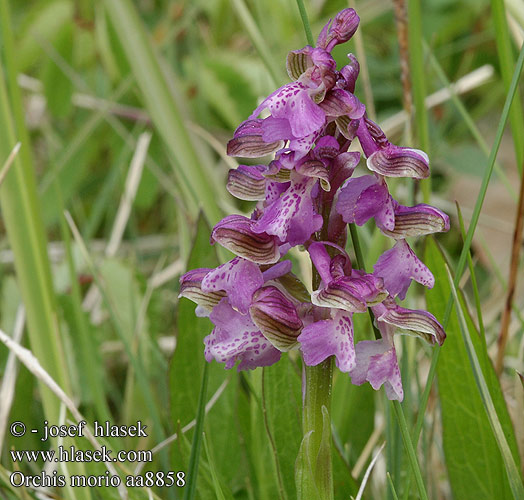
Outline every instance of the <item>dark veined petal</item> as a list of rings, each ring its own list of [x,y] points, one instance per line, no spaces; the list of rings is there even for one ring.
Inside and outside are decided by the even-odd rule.
[[[211,234],[211,241],[216,242],[241,257],[258,264],[272,264],[278,261],[280,257],[279,246],[277,238],[262,232],[256,233],[251,229],[256,222],[241,215],[235,214],[226,217],[215,226]]]
[[[274,286],[266,286],[259,289],[254,295],[250,309],[249,309],[252,321],[256,324],[265,337],[270,341],[272,345],[281,351],[288,351],[297,345],[297,338],[303,326],[294,304],[284,296],[282,292]]]
[[[344,43],[350,39],[357,30],[360,20],[354,9],[346,8],[339,12],[332,21],[330,20],[324,27],[317,40],[317,47],[321,47],[329,52],[338,44]]]
[[[382,314],[376,318],[379,321],[383,321],[400,329],[411,335],[415,335],[422,338],[432,345],[436,343],[442,345],[446,337],[446,335],[441,325],[431,313],[421,310],[412,310],[403,308],[395,304],[394,306],[388,304],[383,310]]]
[[[420,150],[390,145],[385,148],[377,151],[370,155],[367,160],[367,166],[370,170],[387,177],[409,177],[417,179],[423,179],[429,177],[429,161],[428,156],[424,152]]]
[[[377,146],[381,149],[386,148],[390,144],[383,130],[376,123],[371,120],[366,116],[364,119],[364,124]]]
[[[311,51],[312,49],[309,45],[304,48],[299,50],[289,52],[286,59],[286,66],[287,72],[289,76],[292,80],[298,80],[302,74],[306,72],[309,68],[313,67],[313,62],[311,56]]]
[[[328,117],[334,117],[347,116],[351,119],[361,119],[365,112],[365,106],[351,93],[342,89],[335,88],[326,94],[325,99],[318,105],[321,107]]]
[[[256,158],[264,156],[274,152],[282,148],[285,143],[281,140],[269,142],[264,141],[262,137],[264,133],[262,126],[263,119],[250,119],[242,123],[236,130],[233,138],[227,143],[227,154],[230,156],[250,158]]]
[[[374,274],[379,277],[383,278],[385,287],[393,298],[397,296],[402,300],[405,298],[407,290],[411,283],[412,279],[431,289],[434,285],[434,278],[430,270],[418,259],[405,240],[398,240],[394,247],[382,254],[377,261],[374,267]]]
[[[249,166],[243,165],[239,165],[237,169],[230,169],[228,175],[227,189],[231,194],[239,199],[249,201],[254,201],[263,200],[265,196],[265,186],[266,182],[263,174],[266,170],[266,166],[260,165]]]
[[[180,288],[179,297],[184,297],[194,302],[198,305],[202,307],[207,311],[211,311],[220,301],[226,295],[224,291],[208,292],[203,292],[201,287],[203,278],[213,269],[204,268],[200,268],[189,271],[180,277]]]
[[[318,160],[307,160],[296,166],[296,171],[305,177],[318,178],[321,186],[324,191],[330,191],[331,188],[329,180],[329,173],[328,169],[324,164],[324,163]]]
[[[348,54],[349,64],[343,67],[340,71],[345,81],[346,88],[349,92],[353,93],[355,89],[355,85],[360,71],[360,66],[358,61],[354,54]]]
[[[232,307],[243,314],[247,314],[250,303],[254,292],[263,285],[264,282],[262,273],[258,265],[254,263],[236,256],[235,258],[230,261],[209,272],[202,280],[202,290],[205,292],[216,292],[221,290],[225,291]]]
[[[439,232],[447,232],[450,227],[449,217],[445,213],[434,207],[424,204],[420,204],[412,207],[408,207],[400,205],[395,206],[395,228],[391,231],[384,229],[381,231],[388,236],[397,239],[403,239],[410,237],[424,235]]]
[[[253,369],[258,367],[272,365],[280,359],[280,351],[274,348],[253,323],[249,315],[243,315],[233,309],[227,299],[223,299],[213,310],[209,317],[215,326],[212,332],[204,339],[206,360],[210,362],[214,359],[221,363],[225,363],[225,369],[231,369],[239,360],[238,370]]]
[[[319,321],[307,325],[302,331],[298,339],[300,343],[305,364],[309,366],[315,366],[334,354],[337,367],[344,372],[348,372],[354,368],[355,364],[355,352],[353,342],[353,333],[352,314],[344,311],[336,311],[333,318]]]

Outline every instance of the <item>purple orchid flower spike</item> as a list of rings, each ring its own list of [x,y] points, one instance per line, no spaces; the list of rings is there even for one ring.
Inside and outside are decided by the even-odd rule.
[[[367,117],[365,106],[354,93],[360,67],[355,55],[349,53],[347,64],[339,70],[331,53],[335,46],[346,42],[354,35],[360,20],[354,9],[344,9],[325,25],[318,37],[316,47],[308,46],[288,52],[286,68],[291,81],[265,98],[237,129],[227,146],[228,155],[247,158],[271,157],[258,164],[243,164],[228,172],[227,190],[236,198],[254,204],[252,215],[235,214],[226,216],[212,230],[211,243],[217,243],[235,254],[232,260],[214,269],[197,269],[182,275],[179,295],[195,302],[197,315],[209,317],[214,327],[204,341],[206,358],[241,370],[270,365],[279,360],[282,352],[299,351],[305,370],[327,362],[332,356],[339,370],[349,374],[356,385],[368,381],[375,389],[384,386],[389,399],[403,400],[403,392],[394,340],[395,333],[415,335],[432,344],[442,344],[446,336],[437,319],[428,312],[402,307],[397,301],[404,300],[412,280],[432,288],[435,278],[409,246],[406,238],[449,230],[449,217],[440,210],[427,204],[403,206],[389,192],[388,178],[425,179],[429,174],[429,157],[421,150],[393,145],[379,126]],[[376,261],[371,274],[357,267],[345,251],[348,224],[363,225],[372,222],[395,244]],[[312,294],[291,271],[291,261],[283,259],[289,250],[302,244],[306,248],[313,264],[315,284]],[[381,338],[353,343],[353,314],[373,312]],[[360,161],[367,169],[367,175],[353,176]],[[356,138],[359,142],[365,161],[352,145]]]

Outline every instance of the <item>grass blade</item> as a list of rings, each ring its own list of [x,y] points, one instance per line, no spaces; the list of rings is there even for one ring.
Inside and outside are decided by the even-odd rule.
[[[423,50],[420,42],[423,38],[422,31],[421,8],[421,0],[408,0],[408,16],[409,20],[408,33],[410,53],[411,79],[415,109],[415,127],[418,144],[422,150],[429,152],[429,139],[427,110],[425,105],[426,91],[426,83],[425,85],[426,73],[424,67]],[[421,186],[425,203],[429,202],[431,190],[430,180],[426,179],[421,182]]]
[[[505,435],[499,420],[494,404],[478,359],[476,351],[473,345],[461,305],[459,302],[456,287],[450,273],[449,268],[446,268],[456,310],[459,321],[460,330],[468,354],[480,395],[495,437],[504,461],[511,489],[515,500],[519,500],[524,498],[524,486],[517,466],[515,462]]]
[[[133,4],[128,0],[106,0],[105,4],[111,20],[119,37],[136,80],[142,93],[142,97],[156,128],[176,161],[177,168],[175,172],[184,190],[185,195],[198,205],[201,205],[210,223],[214,223],[220,218],[221,213],[216,200],[214,185],[202,165],[193,140],[186,127],[180,105],[181,99],[176,99],[162,71],[160,63]],[[191,175],[186,174],[190,167]]]
[[[196,422],[191,451],[190,459],[188,467],[187,482],[184,494],[184,500],[193,500],[196,491],[198,467],[201,449],[203,432],[203,428],[205,413],[205,405],[207,390],[209,370],[209,364],[205,362],[200,390],[197,414]]]
[[[506,18],[504,0],[491,0],[494,28],[498,54],[500,63],[500,67],[506,91],[510,93],[514,57]],[[524,156],[524,142],[522,139],[524,136],[524,118],[522,112],[522,106],[520,96],[517,90],[514,102],[509,111],[510,120],[515,150],[517,164],[522,174],[522,167]]]

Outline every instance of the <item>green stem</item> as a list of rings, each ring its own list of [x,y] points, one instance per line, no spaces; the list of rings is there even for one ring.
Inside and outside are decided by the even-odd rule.
[[[304,437],[297,461],[296,479],[297,483],[297,499],[302,500],[316,499],[323,500],[330,500],[334,499],[333,492],[332,465],[331,456],[331,432],[329,416],[331,401],[333,366],[331,357],[316,366],[304,366],[303,431]]]
[[[314,41],[309,21],[306,9],[303,0],[296,0],[297,4],[303,24],[307,42],[310,46],[314,46]]]

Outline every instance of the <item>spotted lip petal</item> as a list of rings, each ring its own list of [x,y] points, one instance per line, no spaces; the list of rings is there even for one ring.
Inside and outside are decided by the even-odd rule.
[[[405,297],[410,284],[412,279],[431,289],[434,285],[434,277],[428,268],[418,259],[405,240],[398,240],[394,247],[384,253],[378,260],[374,267],[374,275],[381,277],[384,281],[384,286],[392,297],[398,296],[402,301]]]
[[[202,280],[202,290],[205,292],[216,292],[221,290],[225,291],[232,307],[243,314],[247,314],[251,301],[254,292],[262,286],[264,282],[262,273],[257,265],[249,261],[236,256],[234,259],[209,272]]]
[[[316,231],[322,226],[322,216],[315,212],[311,193],[316,184],[316,178],[307,178],[294,173],[290,186],[284,194],[265,208],[262,216],[253,226],[253,232],[264,233],[278,237],[282,243],[286,242],[293,246],[303,244]]]
[[[303,138],[319,130],[325,124],[325,114],[319,106],[314,103],[310,95],[311,90],[307,86],[300,82],[292,82],[280,88],[261,103],[252,114],[251,118],[255,118],[262,111],[267,108],[270,112],[273,118],[287,121],[291,135],[281,136],[284,139],[296,139]],[[266,125],[264,119],[261,125],[263,129]],[[273,123],[270,119],[267,123]]]
[[[213,228],[211,235],[211,241],[218,243],[235,254],[257,264],[272,264],[278,261],[280,257],[279,247],[277,238],[262,232],[254,232],[252,228],[256,222],[241,215],[234,214],[226,217]]]
[[[421,310],[412,310],[400,307],[393,301],[388,301],[374,309],[377,321],[381,321],[387,323],[400,329],[411,335],[419,336],[432,345],[438,343],[441,347],[446,337],[446,335],[441,325],[438,321],[431,313]]]
[[[367,160],[367,166],[370,170],[387,177],[410,177],[416,179],[423,179],[429,177],[429,160],[426,154],[420,150],[395,146],[391,144],[385,148],[377,151],[370,155]]]
[[[214,359],[221,363],[225,363],[225,369],[231,369],[239,360],[238,370],[254,369],[260,366],[270,366],[279,360],[281,355],[262,334],[251,320],[250,315],[243,315],[233,309],[227,299],[223,299],[214,309],[209,316],[215,327],[211,333],[204,339],[205,349],[205,358],[209,362]]]
[[[345,222],[361,225],[368,221],[371,217],[375,217],[378,227],[393,231],[395,222],[393,202],[386,185],[385,182],[372,175],[354,178],[349,178],[341,189],[336,208],[337,212],[342,216]]]
[[[213,269],[204,268],[200,268],[189,271],[180,277],[180,288],[179,297],[184,297],[194,302],[206,311],[211,311],[220,301],[226,295],[224,291],[210,292],[204,292],[201,287],[203,278]]]
[[[387,337],[380,340],[370,341],[362,341],[358,343],[355,348],[356,358],[356,365],[350,372],[352,383],[356,385],[363,385],[367,380],[376,391],[384,384],[387,397],[391,400],[403,401],[403,391],[401,377],[392,337],[387,339]]]
[[[395,226],[393,231],[381,230],[384,234],[395,239],[403,239],[409,237],[419,236],[439,232],[447,232],[450,227],[449,217],[445,213],[434,207],[424,204],[419,204],[412,207],[408,207],[397,204],[394,211],[395,215]]]
[[[274,152],[282,148],[284,144],[284,140],[275,140],[269,143],[263,139],[264,132],[262,126],[263,119],[249,119],[241,124],[236,130],[233,138],[227,143],[227,154],[231,156],[249,158],[256,158],[264,156]]]
[[[265,195],[265,188],[266,182],[264,174],[267,169],[262,165],[246,166],[248,165],[239,165],[237,169],[230,169],[228,173],[227,191],[238,199],[249,201],[256,201],[263,200]]]
[[[313,366],[317,365],[334,354],[337,367],[344,372],[348,372],[354,368],[355,364],[355,353],[353,343],[353,333],[352,314],[342,311],[336,311],[332,319],[328,319],[315,322],[308,325],[304,328],[298,338],[303,356],[305,364],[309,366]]]
[[[250,309],[250,313],[252,320],[258,327],[265,337],[270,341],[273,346],[281,351],[288,351],[297,345],[297,338],[303,326],[294,304],[284,296],[282,292],[274,286],[265,286],[255,292]]]

